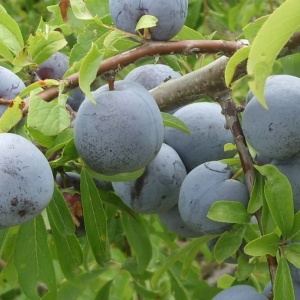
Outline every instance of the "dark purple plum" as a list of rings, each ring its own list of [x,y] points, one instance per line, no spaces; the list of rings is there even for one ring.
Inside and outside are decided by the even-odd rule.
[[[298,129],[300,125],[300,78],[288,75],[275,75],[268,78],[265,86],[264,95],[268,109],[266,109],[260,104],[255,96],[250,99],[245,107],[242,120],[242,126],[246,139],[257,152],[267,157],[280,160],[288,158],[300,152],[300,132]],[[251,93],[249,93],[249,98],[251,97]]]
[[[115,88],[112,92],[108,90],[108,85],[102,87],[94,92],[95,104],[87,99],[83,102],[79,109],[75,120],[74,131],[75,145],[80,155],[86,164],[94,171],[106,175],[111,175],[122,173],[135,171],[149,165],[158,153],[162,145],[164,128],[161,113],[154,99],[146,89],[137,83],[123,80],[115,82]]]
[[[70,94],[67,100],[67,104],[69,104],[72,109],[72,110],[77,112],[80,106],[84,100],[85,99],[85,95],[81,89],[79,88],[81,87],[76,87]]]
[[[109,0],[109,8],[110,14],[115,25],[118,29],[135,34],[136,26],[140,18],[144,15],[154,15],[158,20],[157,26],[150,28],[151,36],[152,40],[168,40],[174,37],[182,28],[186,20],[188,8],[188,0],[166,0],[162,1],[158,0]]]
[[[42,80],[47,79],[62,79],[64,75],[68,68],[69,59],[68,56],[62,53],[58,52],[56,52],[45,61],[39,65],[36,71],[35,71],[38,78]]]
[[[233,174],[232,169],[228,165],[218,161],[212,161],[200,165],[194,169],[187,175],[182,184],[180,191],[178,206],[180,214],[185,224],[189,227],[203,235],[216,234],[222,233],[231,228],[232,224],[214,221],[208,218],[207,214],[210,208],[216,201],[225,200],[236,201],[243,204],[246,207],[248,203],[249,197],[248,191],[246,185],[239,181],[230,178]]]
[[[219,104],[206,102],[200,102],[187,105],[177,110],[174,115],[186,124],[190,131],[190,135],[180,130],[169,127],[165,127],[165,143],[166,143],[175,149],[180,156],[188,171],[190,171],[202,163],[215,160],[232,157],[235,152],[233,151],[224,152],[224,145],[227,143],[234,143],[233,137],[230,131],[225,128],[226,121],[224,115],[221,114],[221,108]]]
[[[1,133],[0,136],[0,222],[0,228],[10,227],[21,224],[34,218],[47,206],[51,199],[54,189],[54,181],[52,171],[47,160],[40,150],[29,141],[23,137],[12,133]]]
[[[168,80],[173,78],[177,78],[181,76],[181,74],[175,71],[170,67],[166,65],[162,64],[148,64],[146,65],[140,66],[134,69],[126,75],[125,80],[130,80],[138,83],[142,85],[148,90],[150,90],[158,86],[164,82]]]
[[[125,182],[113,182],[112,184],[115,191],[124,203],[133,210],[140,213],[160,213],[168,210],[177,205],[180,187],[187,173],[185,168],[180,158],[174,149],[164,143],[159,152],[152,162],[145,168],[144,174],[135,181]]]

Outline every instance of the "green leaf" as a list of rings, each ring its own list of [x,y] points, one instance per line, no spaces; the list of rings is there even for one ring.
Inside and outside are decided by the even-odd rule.
[[[273,300],[294,300],[295,298],[292,280],[289,267],[286,259],[284,258],[280,258],[278,262],[277,271],[275,277],[274,285],[273,289],[274,293],[274,297]]]
[[[238,281],[242,281],[247,279],[255,269],[255,264],[249,262],[245,255],[240,255],[238,259],[238,265],[236,274],[237,276]]]
[[[226,66],[225,73],[225,82],[228,87],[229,87],[232,82],[233,79],[237,68],[239,64],[246,60],[248,58],[250,50],[250,47],[245,47],[240,49],[232,55]]]
[[[265,195],[267,203],[273,218],[276,224],[279,228],[284,236],[287,237],[291,234],[293,228],[294,216],[294,210],[293,195],[291,186],[289,181],[284,174],[283,174],[273,165],[268,164],[263,166],[254,166],[262,175],[266,177],[265,190]]]
[[[210,208],[207,215],[210,219],[215,221],[222,222],[231,223],[242,224],[249,223],[250,219],[251,219],[251,215],[248,214],[246,209],[244,205],[242,203],[235,201],[222,200],[214,203]]]
[[[59,234],[63,235],[69,235],[74,234],[75,230],[75,225],[66,202],[62,194],[56,185],[55,184],[54,192],[51,200],[48,206],[47,207],[47,212],[49,220],[51,218],[52,223],[56,228]]]
[[[95,103],[95,101],[90,90],[90,87],[92,83],[96,78],[97,76],[97,72],[99,68],[104,55],[104,51],[103,50],[99,50],[96,44],[92,44],[90,49],[89,51],[82,61],[81,66],[79,72],[79,85],[81,89],[87,96],[91,101]]]
[[[243,29],[243,33],[246,39],[251,42],[251,40],[252,42],[261,28],[262,26],[268,18],[270,16],[264,16],[257,19],[252,23],[247,24]]]
[[[83,20],[89,20],[93,18],[93,17],[86,6],[85,1],[81,0],[70,0],[71,7],[73,12],[76,17],[77,18]]]
[[[57,52],[67,45],[67,41],[65,39],[63,34],[57,31],[52,31],[42,32],[40,29],[35,32],[35,35],[30,35],[28,42],[28,53],[31,57],[33,63],[39,64],[43,62],[49,58],[53,54]]]
[[[182,259],[196,247],[197,248],[201,247],[202,245],[214,237],[212,236],[204,236],[202,237],[193,239],[192,241],[185,246],[180,248],[170,255],[164,262],[162,266],[155,271],[151,280],[151,282],[154,288],[158,285],[159,281],[165,272],[169,270],[172,265],[178,260]]]
[[[138,21],[138,22],[136,26],[135,31],[138,31],[142,29],[155,27],[157,24],[158,20],[155,16],[149,15],[143,15]]]
[[[294,221],[292,233],[290,237],[291,239],[296,241],[299,240],[300,240],[300,211],[298,211],[294,216]]]
[[[9,47],[2,41],[0,41],[0,56],[4,57],[6,59],[10,62],[12,63],[14,59],[14,57],[12,53],[10,51]]]
[[[42,217],[41,215],[21,226],[16,241],[14,254],[15,264],[18,274],[18,278],[21,289],[28,298],[32,300],[39,299],[43,296],[43,299],[56,299],[57,293],[56,278],[52,259],[48,245],[47,238],[47,231]]]
[[[0,133],[5,133],[7,132],[13,127],[21,120],[23,116],[22,109],[24,105],[24,101],[18,95],[13,101],[11,105],[5,110],[3,115],[0,118]]]
[[[0,229],[0,255],[2,258],[2,254],[7,240],[8,234],[9,229],[7,228],[5,229]]]
[[[62,234],[58,231],[57,222],[56,223],[53,217],[53,214],[49,214],[49,221],[51,226],[51,230],[55,243],[57,251],[57,255],[60,266],[67,280],[77,284],[81,284],[78,276],[81,274],[80,266],[83,262],[83,255],[81,247],[78,240],[74,234]]]
[[[62,152],[60,158],[59,158],[56,160],[50,162],[50,166],[53,168],[56,168],[70,161],[74,160],[78,158],[78,154],[74,143],[74,138],[67,143]]]
[[[238,226],[236,230],[228,231],[223,233],[218,240],[214,248],[214,255],[217,262],[220,263],[222,262],[236,253],[240,247],[242,243],[246,228],[245,226]]]
[[[300,20],[300,2],[297,0],[287,0],[269,16],[262,26],[254,40],[250,50],[247,68],[248,75],[249,75],[253,78],[249,83],[250,89],[262,105],[267,108],[264,96],[264,88],[267,77],[271,74],[273,65],[279,53],[292,35],[295,32],[300,29],[299,18]],[[275,39],[269,37],[271,36],[276,36]]]
[[[86,234],[93,253],[96,260],[98,264],[102,266],[106,266],[110,259],[110,253],[108,237],[107,228],[107,222],[105,210],[102,201],[100,197],[96,186],[92,178],[86,170],[82,168],[80,186],[84,220],[85,220],[85,224]]]
[[[138,267],[139,273],[143,273],[146,269],[152,257],[152,247],[151,243],[149,239],[149,233],[145,224],[142,218],[138,215],[132,216],[127,213],[122,213],[122,222],[125,234],[128,241],[133,250],[137,257]]]
[[[165,126],[177,129],[182,131],[188,134],[190,134],[190,130],[189,129],[186,125],[185,123],[175,116],[171,114],[163,112],[161,112],[161,113],[163,120],[164,126]]]
[[[264,190],[265,182],[263,176],[259,173],[257,173],[255,177],[254,187],[253,188],[251,193],[250,198],[248,205],[247,210],[249,214],[253,214],[259,210],[262,207],[263,203],[264,198],[265,200]]]
[[[30,107],[27,120],[27,126],[39,131],[43,134],[49,136],[53,136],[57,135],[64,130],[69,127],[70,123],[70,114],[66,109],[64,105],[58,104],[58,100],[56,98],[54,101],[48,102],[42,100],[35,96],[30,99]]]
[[[293,264],[296,268],[300,268],[300,244],[298,243],[293,243],[282,247],[284,256],[287,260]]]
[[[104,285],[98,292],[95,298],[95,300],[109,300],[109,296],[111,287],[113,282],[113,280],[111,280],[104,284]]]
[[[266,234],[250,242],[245,246],[244,251],[246,254],[254,256],[262,256],[268,254],[275,256],[278,250],[279,245],[280,241],[280,237],[275,233],[269,233],[271,234]]]
[[[27,128],[26,126],[26,130],[30,133],[28,134],[42,146],[48,148],[50,148],[52,145],[55,139],[55,137],[51,136],[47,136],[36,130],[32,128]]]
[[[106,181],[113,182],[120,182],[131,181],[135,180],[141,176],[144,172],[145,168],[132,172],[128,173],[122,173],[114,175],[104,175],[96,172],[91,169],[86,165],[85,167],[94,178]]]
[[[205,39],[203,35],[198,31],[195,30],[187,26],[183,26],[183,27],[180,31],[172,40],[203,40]]]
[[[187,291],[181,282],[182,281],[178,278],[176,276],[172,271],[171,268],[168,272],[171,280],[172,291],[175,298],[176,299],[184,300],[188,300],[190,299],[189,295]]]
[[[14,54],[17,54],[24,47],[24,43],[22,35],[20,28],[18,24],[6,11],[2,5],[0,5],[0,38],[1,42],[5,44]]]
[[[34,92],[36,93],[43,90],[42,88],[44,87],[51,86],[59,86],[59,82],[58,80],[50,79],[46,79],[44,80],[40,80],[33,83],[25,87],[26,88],[22,90],[19,95],[22,98],[26,97],[25,96],[30,94],[30,92]]]

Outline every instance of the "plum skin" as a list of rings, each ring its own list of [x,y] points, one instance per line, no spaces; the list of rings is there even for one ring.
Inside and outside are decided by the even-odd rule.
[[[163,143],[159,152],[152,162],[146,167],[143,175],[135,181],[125,182],[113,182],[112,184],[115,191],[126,205],[136,212],[143,213],[161,213],[166,211],[177,205],[180,187],[186,175],[187,175],[186,170],[180,158],[174,149]]]
[[[300,133],[298,129],[300,126],[300,78],[289,75],[275,75],[267,78],[264,94],[268,109],[264,109],[255,96],[250,91],[248,94],[248,102],[243,113],[242,126],[246,139],[256,151],[265,156],[270,158],[279,160],[286,159],[294,155],[300,151]]]
[[[130,80],[138,83],[142,85],[148,90],[150,90],[156,87],[162,83],[166,80],[168,80],[172,78],[178,78],[182,75],[181,74],[175,71],[170,67],[168,65],[160,64],[147,64],[138,67],[129,72],[125,77],[125,80]]]
[[[0,222],[0,228],[10,227],[24,223],[36,217],[50,202],[54,189],[54,181],[52,171],[47,160],[39,149],[35,147],[32,143],[23,137],[12,133],[1,133],[0,136]]]
[[[187,175],[182,184],[180,192],[178,206],[180,214],[185,224],[193,230],[198,232],[203,235],[218,234],[222,233],[231,228],[232,224],[214,221],[208,218],[207,214],[212,204],[220,200],[236,201],[241,203],[246,207],[248,203],[249,197],[248,191],[246,185],[239,181],[231,179],[232,173],[232,169],[227,165],[218,161],[212,161],[200,165],[194,169]]]
[[[238,285],[234,286],[231,286],[231,287],[227,289],[222,291],[213,298],[212,300],[263,300],[268,300],[268,298],[264,295],[260,294],[254,287],[247,285]]]
[[[208,161],[219,160],[225,158],[233,157],[233,151],[224,152],[224,144],[229,143],[234,143],[233,137],[230,131],[225,128],[226,121],[224,116],[221,113],[221,106],[215,103],[205,102],[201,102],[199,103],[193,103],[178,109],[174,114],[174,115],[186,124],[190,131],[190,135],[189,135],[182,131],[169,127],[165,127],[165,142],[176,150],[186,167],[188,171],[190,171],[199,165]]]
[[[135,171],[148,165],[153,160],[160,150],[163,140],[163,123],[160,111],[154,99],[144,87],[136,83],[124,80],[115,82],[115,90],[108,92],[108,85],[102,87],[94,92],[94,97],[96,101],[96,105],[87,99],[84,100],[78,111],[74,127],[74,139],[77,150],[85,163],[94,171],[106,175],[115,175],[115,174]]]
[[[115,25],[118,29],[135,34],[135,28],[140,17],[146,14],[155,16],[158,20],[157,26],[150,28],[151,36],[152,40],[168,40],[174,37],[182,28],[187,16],[188,4],[188,0],[179,0],[175,1],[171,0],[166,0],[162,1],[158,0],[109,0],[109,8],[110,14]]]

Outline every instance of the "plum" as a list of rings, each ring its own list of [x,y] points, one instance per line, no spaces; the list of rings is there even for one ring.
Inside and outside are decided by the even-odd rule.
[[[260,294],[254,287],[247,285],[236,285],[224,290],[215,296],[212,300],[268,300],[268,298],[264,295]]]
[[[270,158],[279,160],[289,158],[300,151],[300,132],[298,129],[300,125],[300,78],[288,75],[275,75],[267,78],[264,94],[268,109],[266,109],[260,104],[255,96],[251,97],[251,92],[248,97],[251,98],[248,102],[243,113],[242,126],[246,139],[256,151],[265,156]]]
[[[180,214],[185,224],[193,230],[205,235],[222,233],[231,228],[231,224],[213,221],[206,216],[212,204],[220,200],[225,200],[236,201],[243,204],[246,208],[249,199],[249,195],[246,185],[239,181],[229,178],[233,175],[232,170],[228,165],[218,161],[212,161],[200,165],[191,171],[185,178],[182,184],[180,191],[178,206]]]
[[[165,142],[176,150],[186,167],[188,171],[190,171],[202,163],[215,160],[232,157],[235,152],[231,151],[225,152],[223,147],[227,143],[233,143],[234,141],[233,137],[230,131],[225,128],[226,123],[225,118],[221,113],[221,108],[219,104],[206,102],[189,104],[177,110],[174,115],[186,124],[190,131],[190,135],[189,135],[182,131],[169,127],[165,127]]]
[[[29,141],[23,137],[12,133],[1,133],[0,136],[0,222],[0,228],[10,227],[21,224],[36,217],[50,202],[54,189],[54,181],[52,171],[47,160],[40,150]]]
[[[178,205],[177,205],[165,212],[158,214],[159,217],[162,223],[172,232],[182,237],[188,238],[192,238],[199,237],[202,235],[199,233],[194,231],[185,224],[182,219],[179,212]]]
[[[85,99],[78,111],[74,126],[74,135],[75,145],[84,162],[94,171],[106,175],[114,175],[119,173],[132,172],[147,166],[155,157],[158,153],[163,143],[163,123],[160,111],[154,99],[146,89],[137,83],[123,80],[115,82],[115,86],[113,91],[109,91],[108,85],[102,87],[94,92],[95,104],[87,99]]]
[[[62,53],[58,52],[52,54],[47,60],[40,64],[39,63],[38,69],[34,72],[37,74],[38,78],[42,80],[47,79],[62,79],[64,75],[68,68],[69,59],[68,56]]]
[[[72,110],[77,112],[80,106],[84,100],[85,99],[85,95],[81,89],[79,88],[81,87],[76,87],[70,94],[67,100],[67,104],[69,104],[72,109]]]
[[[4,67],[0,66],[0,83],[1,81],[0,88],[0,98],[9,99],[13,99],[25,88],[25,84],[23,82],[18,76],[8,69]],[[0,105],[0,117],[2,116],[4,112],[7,108],[7,105],[1,104]]]
[[[279,171],[285,175],[289,181],[291,185],[293,193],[294,204],[294,208],[295,212],[299,211],[300,209],[300,183],[299,179],[300,167],[300,154],[298,154],[286,160],[272,160],[272,162],[271,163],[277,167]]]
[[[136,180],[128,182],[113,182],[112,184],[115,191],[126,205],[136,212],[143,213],[160,213],[168,210],[177,205],[180,187],[187,173],[185,168],[180,158],[174,149],[163,143],[159,152],[152,162],[146,167],[143,175]]]
[[[144,15],[154,15],[158,20],[157,26],[150,28],[151,36],[152,40],[168,40],[174,37],[182,28],[186,20],[188,8],[188,0],[166,0],[162,1],[158,0],[109,0],[109,8],[110,14],[115,25],[118,29],[135,34],[135,28],[140,18]]]
[[[181,74],[177,72],[176,72],[170,67],[166,65],[162,64],[148,64],[140,66],[134,69],[126,75],[125,80],[130,80],[136,82],[137,82],[142,85],[148,90],[150,90],[158,86],[165,81],[170,79],[173,78],[177,78],[181,76]]]

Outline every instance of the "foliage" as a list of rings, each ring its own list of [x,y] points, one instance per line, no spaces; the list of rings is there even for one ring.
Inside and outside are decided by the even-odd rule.
[[[217,221],[236,223],[231,230],[219,235],[209,235],[191,239],[178,236],[167,229],[156,214],[143,215],[135,213],[126,206],[115,193],[98,187],[94,178],[109,181],[126,181],[140,177],[144,169],[132,173],[107,176],[96,174],[86,166],[79,157],[74,142],[72,115],[66,106],[69,90],[79,85],[89,99],[93,101],[92,91],[110,80],[111,73],[107,72],[98,77],[101,64],[123,53],[131,53],[143,42],[141,34],[134,35],[115,29],[109,14],[107,0],[67,1],[23,1],[12,0],[0,6],[0,64],[18,74],[26,84],[26,88],[13,102],[0,119],[0,132],[14,132],[30,140],[42,150],[48,160],[54,175],[68,171],[73,171],[81,175],[80,191],[56,186],[51,202],[40,216],[22,225],[0,230],[0,299],[189,299],[210,300],[222,289],[238,284],[247,284],[253,286],[261,293],[270,279],[269,266],[277,267],[273,260],[278,261],[277,273],[274,277],[274,300],[293,299],[293,284],[289,267],[290,263],[299,268],[300,214],[293,210],[291,186],[287,178],[273,165],[255,166],[255,177],[247,209],[238,203],[221,201],[212,206],[208,216]],[[172,40],[202,40],[207,41],[247,39],[248,45],[235,52],[228,61],[224,75],[235,104],[244,104],[249,86],[264,105],[263,92],[265,79],[271,74],[287,74],[299,76],[299,46],[287,57],[280,53],[288,40],[299,30],[300,5],[298,0],[274,1],[229,0],[223,1],[189,0],[188,16],[184,27]],[[205,67],[223,55],[218,52],[197,54],[181,52],[175,54],[171,53],[144,57],[119,67],[116,79],[122,79],[130,70],[142,64],[158,62],[167,64],[185,77],[194,71]],[[34,72],[39,64],[58,51],[69,55],[69,66],[65,76],[74,80],[36,80]],[[206,269],[213,270],[217,265],[223,267],[229,261],[236,264],[235,272],[220,277],[211,284],[207,281]],[[188,134],[190,129],[178,118],[163,112],[164,126],[174,127]],[[243,165],[238,155],[225,161],[233,166],[240,180]],[[190,94],[190,101],[217,100],[204,92],[202,96]],[[150,22],[153,27],[153,20],[145,18],[139,26]],[[73,200],[71,204],[64,201],[67,193]],[[218,238],[213,250],[208,244]],[[244,63],[244,72],[237,71]]]

